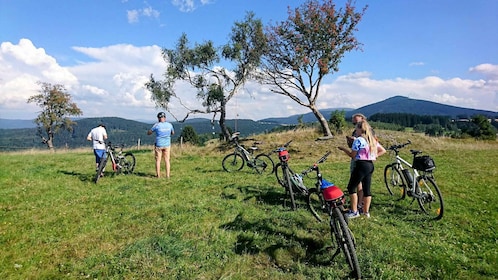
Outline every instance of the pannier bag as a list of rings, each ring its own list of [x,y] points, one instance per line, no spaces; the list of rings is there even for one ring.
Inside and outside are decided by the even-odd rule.
[[[427,155],[423,155],[425,156],[420,156],[414,157],[413,164],[413,168],[422,171],[429,172],[434,170],[436,166],[434,161],[433,158]]]

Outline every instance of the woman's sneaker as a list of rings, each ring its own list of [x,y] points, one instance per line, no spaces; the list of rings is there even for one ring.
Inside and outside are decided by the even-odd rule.
[[[362,213],[366,218],[370,218],[370,213],[368,212],[364,213]]]
[[[360,216],[359,211],[353,212],[355,211],[349,210],[347,210],[349,211],[345,214],[347,218],[351,219],[356,218]]]

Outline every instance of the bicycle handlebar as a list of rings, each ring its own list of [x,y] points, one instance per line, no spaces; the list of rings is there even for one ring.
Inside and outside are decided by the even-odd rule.
[[[316,169],[318,164],[323,163],[328,157],[331,153],[331,151],[328,151],[316,162],[310,167],[306,170],[302,172],[302,175],[306,175],[310,172]]]
[[[402,144],[394,145],[390,146],[387,150],[397,151],[402,148],[403,148],[408,145],[412,143],[411,142],[410,140],[407,140],[407,142]]]

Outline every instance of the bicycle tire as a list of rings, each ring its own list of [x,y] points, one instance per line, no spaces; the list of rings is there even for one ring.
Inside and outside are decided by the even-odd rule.
[[[271,174],[273,173],[274,167],[275,166],[273,161],[268,155],[264,154],[260,154],[255,157],[255,165],[254,167],[259,174],[265,174],[263,173]]]
[[[283,173],[282,163],[280,162],[276,164],[274,170],[277,181],[282,187],[285,187],[285,183]],[[294,174],[293,170],[289,167],[287,166],[288,171],[289,169],[290,174]]]
[[[285,187],[286,193],[288,193],[290,197],[291,202],[291,206],[292,210],[296,210],[297,207],[296,206],[294,194],[292,186],[292,182],[290,176],[290,169],[287,168],[289,167],[282,167],[284,173],[284,177]]]
[[[104,171],[105,167],[107,163],[108,158],[107,156],[101,160],[97,169],[96,175],[95,175],[94,179],[94,183],[96,184],[100,178]]]
[[[243,157],[239,154],[235,153],[232,153],[225,156],[222,161],[222,165],[223,169],[227,172],[239,171],[240,170],[244,167],[245,161]]]
[[[331,235],[334,236],[339,247],[343,253],[347,263],[351,271],[351,276],[357,279],[361,279],[361,272],[356,252],[355,244],[353,234],[349,228],[343,213],[339,208],[335,207],[332,210],[330,222],[331,230]]]
[[[327,210],[327,206],[325,200],[324,200],[322,192],[320,191],[316,188],[311,188],[308,193],[307,200],[307,204],[308,208],[314,217],[320,222],[321,222],[329,216],[329,214]]]
[[[122,170],[125,174],[129,174],[133,173],[136,163],[136,159],[134,155],[130,152],[126,152],[121,161]]]
[[[419,205],[422,211],[427,214],[431,216],[434,220],[438,220],[442,219],[444,212],[444,204],[441,192],[436,183],[434,179],[428,176],[423,175],[418,177],[417,184],[417,189],[421,192],[417,194],[424,194],[423,197],[417,199]]]
[[[396,197],[396,200],[400,200],[405,198],[406,194],[406,184],[403,176],[400,171],[395,164],[390,164],[385,167],[384,172],[384,179],[385,185],[390,195]]]

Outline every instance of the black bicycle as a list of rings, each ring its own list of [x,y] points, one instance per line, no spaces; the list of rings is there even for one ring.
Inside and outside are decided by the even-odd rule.
[[[106,146],[106,152],[104,157],[99,164],[96,174],[94,178],[94,182],[97,183],[100,178],[104,175],[105,168],[109,159],[111,160],[112,166],[113,171],[117,174],[131,174],[134,170],[136,164],[136,160],[134,155],[130,152],[123,153],[124,144],[117,146],[113,146],[109,141]],[[118,152],[115,151],[119,148]]]
[[[307,203],[310,211],[316,219],[320,222],[324,220],[328,215],[332,241],[338,246],[332,257],[332,261],[342,251],[351,272],[352,278],[361,279],[361,272],[356,252],[356,245],[354,236],[348,225],[348,219],[345,214],[347,213],[344,205],[346,200],[343,191],[334,184],[324,179],[320,171],[318,164],[326,160],[330,152],[328,152],[308,170],[314,171],[316,175],[316,180],[315,187],[308,190]]]

